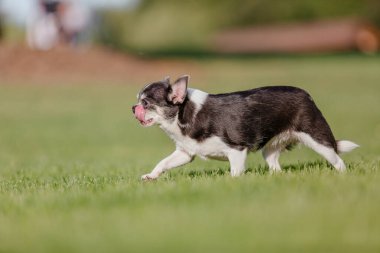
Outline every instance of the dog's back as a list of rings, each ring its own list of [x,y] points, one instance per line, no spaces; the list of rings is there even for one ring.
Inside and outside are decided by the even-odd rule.
[[[201,141],[211,136],[217,136],[221,138],[229,145],[240,149],[246,147],[251,150],[259,149],[263,147],[274,137],[284,132],[291,131],[304,132],[313,136],[322,143],[336,150],[336,143],[332,133],[326,121],[316,106],[310,95],[305,91],[296,87],[286,86],[270,86],[249,90],[223,94],[209,95],[193,121],[193,127],[188,127],[186,132],[190,137]]]

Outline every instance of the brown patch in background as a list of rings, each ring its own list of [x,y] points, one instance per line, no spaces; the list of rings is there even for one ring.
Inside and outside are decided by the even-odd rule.
[[[116,52],[111,50],[99,47],[92,47],[75,49],[61,46],[49,51],[40,51],[32,50],[23,45],[16,45],[0,44],[0,83],[38,83],[49,84],[71,82],[133,82],[145,82],[149,80],[156,80],[168,75],[175,77],[186,73],[193,74],[198,71],[194,63],[188,60],[150,60]]]
[[[353,19],[333,20],[322,20],[306,23],[278,24],[247,27],[248,28],[239,28],[223,31],[215,35],[212,42],[214,47],[214,51],[222,53],[321,53],[360,51],[366,53],[376,53],[380,48],[380,34],[378,29],[373,25],[351,18]]]

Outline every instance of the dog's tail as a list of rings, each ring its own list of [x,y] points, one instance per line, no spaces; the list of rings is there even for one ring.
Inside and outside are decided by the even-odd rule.
[[[354,149],[359,147],[359,145],[353,142],[346,140],[338,140],[336,141],[337,145],[337,149],[338,153],[346,153],[352,151]]]

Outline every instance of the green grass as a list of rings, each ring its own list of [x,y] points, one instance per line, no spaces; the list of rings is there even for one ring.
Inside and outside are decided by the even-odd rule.
[[[269,175],[260,154],[251,154],[247,163],[248,171],[243,177],[233,179],[228,174],[228,163],[199,160],[164,175],[158,181],[145,183],[139,181],[140,176],[150,171],[159,160],[175,148],[166,135],[157,128],[141,128],[131,114],[130,106],[134,103],[136,93],[143,84],[121,85],[98,85],[82,84],[45,86],[24,84],[0,86],[0,252],[266,252],[380,252],[380,64],[379,57],[333,57],[203,60],[198,63],[204,72],[192,78],[193,86],[211,92],[229,91],[271,84],[293,84],[308,90],[324,113],[338,139],[349,139],[360,144],[361,148],[343,157],[349,168],[345,174],[337,173],[321,158],[305,148],[297,149],[282,156],[283,174]]]

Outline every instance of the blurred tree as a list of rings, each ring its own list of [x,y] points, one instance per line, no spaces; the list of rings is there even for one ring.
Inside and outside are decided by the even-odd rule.
[[[164,2],[152,2],[153,6],[147,6],[143,4],[136,10],[132,12],[123,11],[121,10],[104,12],[100,29],[102,31],[97,39],[102,43],[119,48],[123,44],[122,48],[146,53],[161,51],[169,52],[170,51],[198,51],[203,49],[208,37],[215,29],[217,25],[210,16],[210,11],[204,8],[204,3],[187,1],[180,4],[173,4],[163,1]]]
[[[128,22],[127,21],[128,13],[125,13],[125,11],[107,11],[102,13],[98,13],[97,17],[100,17],[96,20],[97,30],[95,37],[95,40],[107,46],[112,48],[125,50],[128,45],[124,38],[125,30],[127,26]]]
[[[343,0],[339,1],[321,0],[317,1],[313,0],[237,0],[233,1],[227,0],[205,0],[201,1],[191,0],[179,2],[175,0],[141,0],[139,7],[136,11],[141,14],[147,13],[151,9],[157,8],[159,6],[176,6],[186,8],[197,5],[204,9],[220,22],[224,25],[242,25],[255,24],[259,23],[314,20],[324,18],[332,18],[346,16],[357,16],[372,20],[379,20],[380,16],[380,0]]]
[[[377,25],[380,26],[380,1],[378,0],[366,0],[367,3],[363,12],[367,18],[369,20],[373,22]]]
[[[103,36],[99,38],[101,42],[120,48],[125,48],[141,52],[174,52],[183,51],[190,52],[206,50],[208,38],[221,29],[259,24],[301,21],[310,21],[320,19],[328,19],[342,17],[357,17],[372,21],[380,25],[380,0],[343,0],[339,1],[323,0],[237,0],[233,1],[227,0],[205,0],[201,1],[195,0],[180,1],[174,0],[142,0],[137,8],[131,12],[121,11],[104,13],[104,21],[102,25],[104,31]]]

